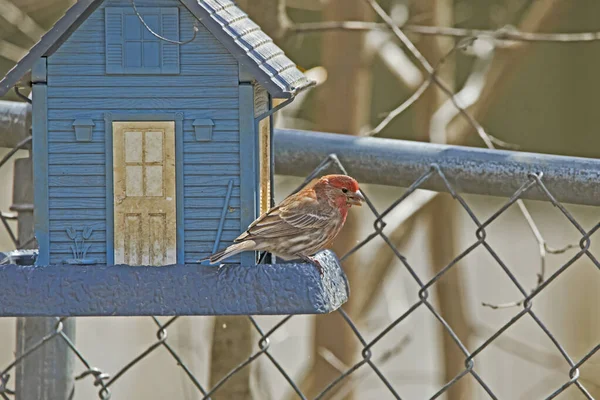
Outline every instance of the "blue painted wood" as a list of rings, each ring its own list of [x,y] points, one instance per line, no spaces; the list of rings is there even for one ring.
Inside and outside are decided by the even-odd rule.
[[[104,179],[104,175],[96,176],[87,176],[77,175],[73,176],[67,175],[58,176],[54,175],[48,176],[48,184],[54,187],[68,187],[72,188],[81,187],[103,187],[106,183]],[[76,197],[78,193],[74,192],[71,196]]]
[[[128,87],[117,87],[111,88],[111,95],[116,97],[143,98],[155,97],[159,94],[161,98],[211,99],[215,98],[224,99],[234,99],[237,103],[238,95],[237,87],[203,87],[199,86],[174,88],[172,87],[163,87],[158,94],[155,87],[139,86],[133,91]],[[88,99],[97,98],[106,98],[107,94],[107,89],[103,87],[90,87],[85,90],[79,90],[75,91],[69,88],[56,87],[51,89],[49,96],[51,98],[59,97],[72,99],[77,98],[84,98]],[[49,74],[56,75],[51,68]],[[66,67],[61,65],[59,71]],[[67,74],[73,77],[73,72]],[[73,68],[79,70],[80,66]],[[55,64],[51,67],[58,67]]]
[[[230,242],[239,236],[239,231],[236,229],[232,230],[212,231],[191,231],[187,236],[187,242],[200,241],[213,241],[213,252],[216,252],[218,250],[214,250],[215,238],[217,238],[221,241],[225,241]]]
[[[197,154],[220,153],[239,153],[239,142],[221,142],[214,141],[203,143],[203,146],[186,146],[184,152],[187,154]]]
[[[131,108],[140,110],[165,108],[176,109],[185,109],[189,108],[202,109],[213,109],[213,108],[237,110],[238,106],[238,99],[223,99],[217,98],[211,99],[201,98],[203,99],[163,98],[160,97],[160,92],[157,92],[155,96],[143,99],[141,98],[118,98],[108,97],[104,99],[88,99],[84,102],[78,102],[68,97],[63,98],[55,97],[50,97],[48,103],[48,109],[70,109],[74,110],[81,109],[85,110],[90,109],[124,109]]]
[[[201,164],[193,164],[186,161],[184,168],[184,172],[186,179],[194,179],[193,177],[200,175],[204,175],[215,176],[231,174],[240,174],[240,167],[239,162],[234,164],[221,164],[217,165],[213,164],[208,164],[211,165],[210,169],[201,168]],[[189,176],[191,178],[186,178]]]
[[[98,229],[98,226],[94,224],[84,224],[79,225],[82,226],[91,226],[94,230],[92,235],[90,239],[86,240],[86,242],[97,242],[101,243],[105,241],[106,237],[106,231],[102,229]],[[57,231],[52,229],[51,233],[55,234],[54,243],[67,242],[72,243],[71,239],[67,236],[66,230],[61,230]]]
[[[185,207],[192,208],[213,208],[224,205],[222,197],[203,197],[201,198],[191,198],[185,199]],[[240,197],[230,197],[230,198],[227,204],[227,209],[231,207],[234,208],[239,208],[241,203]]]
[[[87,193],[92,193],[88,196],[82,195],[76,193],[72,195],[63,197],[50,195],[49,206],[53,209],[73,209],[77,208],[88,209],[96,208],[101,209],[105,208],[106,203],[105,199],[99,196],[104,194],[104,185],[93,191],[87,191]],[[221,210],[223,207],[223,197],[216,196],[212,197],[207,197],[203,196],[193,197],[188,196],[184,201],[184,209],[202,208],[206,209],[208,208]],[[229,201],[229,208],[240,208],[241,201],[239,197],[232,197]]]
[[[83,197],[76,194],[75,195],[63,198],[50,196],[49,200],[49,204],[52,209],[73,209],[80,208],[84,209],[89,208],[97,208],[101,209],[105,207],[105,199],[97,197]],[[193,208],[208,208],[219,209],[223,207],[223,197],[218,196],[212,197],[203,197],[189,197],[184,200],[184,207],[192,209]],[[239,197],[231,197],[228,204],[229,207],[239,208],[241,202]],[[102,179],[104,182],[104,174],[102,176],[96,179]]]
[[[238,83],[237,76],[223,73],[218,75],[211,75],[177,76],[167,75],[160,78],[156,77],[118,75],[110,76],[94,76],[84,75],[78,76],[76,80],[71,76],[49,76],[49,85],[56,86],[79,88],[81,90],[86,87],[96,87],[100,86],[115,87],[132,87],[156,84],[158,86],[180,87],[203,86],[210,86],[214,87],[232,85]]]
[[[227,187],[225,186],[210,187],[206,186],[194,186],[184,185],[184,194],[185,196],[205,198],[208,197],[217,197],[224,198],[227,193]],[[247,201],[243,196],[244,184],[242,176],[242,184],[238,187],[234,187],[232,194],[235,196],[240,196],[242,204]]]
[[[123,41],[123,34],[124,18],[122,10],[117,8],[105,8],[105,61],[106,68],[105,70],[107,74],[117,74],[124,73],[123,61],[125,52]]]
[[[61,263],[65,261],[65,259],[72,259],[73,257],[71,247],[73,245],[73,241],[67,242],[63,242],[56,240],[58,241],[52,241],[50,246],[52,255],[56,256],[63,253],[63,258],[59,260]],[[86,244],[90,244],[91,246],[88,253],[104,254],[104,243],[101,241],[86,241]],[[106,259],[103,255],[102,260]],[[76,223],[71,224],[76,226]],[[64,255],[69,255],[66,258]]]
[[[35,206],[34,219],[34,229],[37,242],[38,242],[39,254],[36,262],[46,264],[50,262],[50,248],[48,190],[48,148],[47,139],[48,135],[47,118],[47,87],[44,75],[46,71],[47,59],[43,57],[37,60],[33,67],[32,76],[36,76],[36,82],[32,86],[32,150],[35,155],[33,158],[34,208]]]
[[[47,58],[44,57],[37,60],[33,65],[31,72],[31,81],[34,83],[46,83],[48,74]]]
[[[195,119],[192,124],[195,130],[195,135],[196,141],[201,141],[206,142],[212,140],[212,134],[214,126],[214,122],[208,118],[203,119]],[[203,149],[206,147],[202,147]]]
[[[73,122],[73,126],[75,130],[75,135],[76,141],[81,142],[90,142],[92,139],[92,135],[94,124],[91,119],[77,119]]]
[[[136,0],[136,4],[140,7],[153,6],[158,6],[162,7],[167,6],[171,6],[178,0]],[[124,1],[122,0],[105,0],[105,6],[115,6],[131,4],[128,0]]]
[[[161,315],[270,315],[327,313],[338,309],[348,298],[349,290],[347,280],[335,255],[328,251],[316,255],[325,269],[322,278],[312,264],[291,264],[259,265],[253,268],[247,268],[237,265],[225,265],[221,267],[194,265],[180,265],[157,267],[102,266],[98,265],[73,267],[69,265],[32,266],[0,265],[0,316],[102,316]]]
[[[142,24],[132,7],[105,7],[105,13],[106,73],[113,74],[179,74],[179,46],[160,40],[148,31]],[[177,6],[165,8],[153,7],[136,7],[139,13],[149,27],[158,34],[175,41],[179,41],[179,10]]]
[[[203,26],[223,44],[225,48],[252,72],[258,82],[265,86],[274,97],[291,97],[313,84],[296,67],[294,63],[285,56],[279,47],[231,1],[179,0],[187,9],[182,20],[199,19]],[[68,42],[69,37],[83,31],[89,33],[98,32],[101,28],[93,23],[94,17],[98,18],[98,7],[103,1],[99,0],[81,0],[74,5],[32,49],[0,83],[0,96],[7,92],[32,66],[35,60],[43,55],[52,57],[57,49],[65,48],[72,51],[75,55],[82,54],[79,50],[96,48],[100,40],[88,38],[87,44],[80,45],[76,40]],[[106,43],[105,50],[110,57],[106,67],[109,72],[122,73],[122,68],[117,67],[117,60],[123,57],[123,45],[119,47],[115,38],[109,37]],[[138,0],[138,6],[178,5],[175,1],[150,1]],[[109,6],[129,6],[124,0],[103,2]],[[181,40],[188,39],[183,35],[192,34],[192,30],[184,29]],[[88,17],[92,19],[89,24],[84,23]],[[210,46],[210,42],[205,40],[205,48]],[[80,40],[87,38],[82,33]]]
[[[170,43],[160,40],[160,54],[161,72],[164,74],[178,74],[180,71],[180,53],[179,55],[180,45]],[[170,7],[168,8],[161,8],[160,17],[160,23],[162,36],[174,41],[179,41],[179,9],[176,7]],[[149,32],[145,32],[146,36]]]
[[[228,75],[233,74],[233,70],[237,68],[236,60],[227,53],[220,50],[218,43],[208,43],[201,48],[195,49],[193,53],[183,49],[180,58],[180,74],[185,76],[198,75],[203,71],[210,75],[219,75],[219,67]],[[100,75],[104,61],[104,52],[90,50],[90,46],[97,43],[92,42],[86,43],[80,42],[73,44],[70,42],[63,46],[60,51],[52,55],[53,61],[53,65],[57,66],[61,65],[67,67],[72,65],[72,70],[77,70],[76,66],[87,65],[91,66],[90,71],[78,71],[78,74],[87,75]],[[60,72],[63,75],[67,72]]]
[[[219,249],[219,245],[222,238],[224,225],[230,203],[234,181],[231,179],[228,185],[227,192],[223,206],[222,212],[216,236],[215,243],[213,247],[213,253],[216,253]]]
[[[238,135],[229,139],[221,139],[224,141],[237,141],[239,137],[239,121],[236,114],[235,119],[212,119],[215,123],[214,132],[231,135]],[[58,132],[71,131],[72,127],[72,119],[64,118],[63,119],[55,118],[50,112],[48,126],[49,131]],[[186,118],[183,125],[187,140],[188,141],[194,141],[193,136],[194,133],[192,124],[193,120],[187,114],[195,110],[186,111]],[[103,113],[94,113],[93,122],[94,120],[96,132],[103,134],[105,129],[104,126]],[[48,90],[53,91],[52,86]],[[201,111],[206,115],[207,111]],[[237,83],[235,89],[237,93]]]
[[[205,143],[205,146],[200,147],[192,146],[186,146],[185,150],[189,152],[205,152],[209,151],[224,152],[228,149],[233,152],[238,151],[239,132],[235,131],[219,129],[218,131],[213,130],[214,134],[211,143]],[[61,131],[49,129],[52,133],[48,139],[50,146],[73,145],[77,146],[77,144],[73,144],[73,131]],[[104,143],[104,123],[102,120],[101,125],[101,131],[97,121],[92,134],[92,143]],[[195,142],[195,131],[184,130],[183,137],[185,143]],[[55,121],[49,121],[51,125]],[[184,126],[187,124],[184,120]],[[86,146],[86,149],[91,148]]]
[[[184,186],[184,158],[183,135],[183,126],[184,114],[180,112],[175,114],[174,118],[175,122],[176,172],[176,209],[177,231],[177,236],[176,240],[177,246],[177,262],[181,264],[185,263],[185,230],[184,223],[185,215],[183,190]]]
[[[90,142],[84,142],[80,141],[74,142],[73,138],[70,143],[50,141],[49,145],[49,151],[52,153],[61,153],[76,152],[80,154],[103,154],[105,150],[104,147],[105,147],[103,142],[97,141],[92,142],[93,131],[91,136],[90,134]],[[54,136],[54,131],[51,135]],[[74,137],[73,133],[70,134]]]
[[[51,166],[48,168],[52,169],[52,165],[63,165],[67,164],[74,165],[105,164],[105,154],[89,154],[84,157],[80,154],[57,153],[50,153],[48,157],[48,164]]]
[[[180,29],[181,41],[185,41],[193,36],[193,26],[195,19],[192,15],[185,10],[177,0],[170,0],[162,3],[156,2],[143,4],[143,2],[136,0],[136,4],[138,9],[150,7],[171,7],[178,6],[182,12],[180,20]],[[105,26],[103,14],[92,14],[81,27],[86,32],[87,36],[78,36],[79,40],[86,41],[104,41],[104,36],[97,33],[102,32]],[[200,25],[198,33],[195,38],[203,42],[208,38],[215,40],[214,37],[204,26]],[[110,7],[122,7],[130,3],[129,1],[112,3],[105,1],[103,6]],[[222,46],[221,50],[225,50]]]
[[[254,130],[254,94],[253,85],[249,84],[241,83],[239,87],[240,92],[239,97],[240,110],[239,114],[240,124],[240,190],[241,206],[240,210],[241,216],[241,226],[245,229],[257,218],[257,212],[256,193],[258,189],[256,185],[255,177],[257,173],[256,166],[256,146],[257,136]],[[245,252],[241,257],[243,266],[253,266],[256,262],[256,256],[255,252]],[[188,160],[193,163],[194,159],[191,154]]]
[[[214,219],[215,225],[216,226],[220,218],[221,212],[221,208],[208,209],[204,209],[186,208],[185,211],[186,217],[186,221],[191,221],[195,220]],[[229,217],[239,219],[241,215],[241,209],[234,207],[229,210]],[[207,252],[212,248],[212,244],[207,248]],[[248,226],[246,225],[244,229]],[[222,245],[225,246],[225,244]]]
[[[71,210],[59,209],[50,209],[49,214],[50,220],[71,220],[96,219],[100,220],[106,217],[106,213],[104,209],[86,209],[82,210],[78,209]]]
[[[213,229],[214,225],[213,221],[209,219],[204,220],[196,221],[184,221],[185,227],[188,232],[200,232]],[[227,230],[239,232],[239,217],[235,218],[228,215],[226,219],[225,218],[224,230]],[[190,238],[191,233],[188,233],[188,238]]]
[[[238,119],[238,109],[220,109],[216,108],[210,109],[199,109],[191,108],[187,109],[174,107],[172,108],[158,108],[151,110],[140,111],[136,108],[103,108],[99,107],[92,109],[72,109],[68,108],[58,109],[49,109],[48,116],[49,120],[58,120],[71,119],[71,123],[74,118],[90,116],[94,120],[101,118],[104,112],[129,112],[133,113],[137,112],[141,114],[152,112],[159,114],[164,113],[170,113],[179,112],[183,109],[187,118],[193,119],[200,118],[212,118],[218,124],[218,120],[227,120]],[[110,88],[107,88],[107,94],[110,93]]]
[[[105,196],[105,186],[101,187],[86,187],[85,190],[81,190],[75,194],[74,191],[66,191],[62,188],[58,187],[49,187],[48,191],[50,198],[62,198],[85,197],[93,197],[103,199]],[[104,169],[104,163],[100,166]]]
[[[106,265],[114,265],[114,198],[113,153],[113,131],[112,127],[113,117],[112,113],[104,113],[105,135],[105,152],[106,156],[105,171],[105,187],[103,188],[105,193],[105,213],[106,222],[105,226],[106,232],[106,245],[105,249],[106,255]]]
[[[218,228],[228,181],[234,179],[224,230],[241,232],[239,187],[240,158],[238,62],[211,33],[201,25],[196,40],[179,47],[180,75],[105,75],[105,7],[131,8],[129,0],[106,0],[48,59],[48,100],[50,207],[51,246],[58,251],[63,249],[64,239],[61,229],[79,220],[98,224],[106,240],[103,248],[101,241],[93,242],[97,252],[105,251],[110,264],[113,252],[112,223],[112,135],[104,118],[106,113],[132,115],[184,113],[181,128],[176,128],[176,172],[183,172],[175,177],[183,194],[178,199],[178,263],[193,259],[196,253],[210,253]],[[73,119],[90,118],[94,124],[91,142],[83,143],[73,141]],[[191,37],[196,20],[185,7],[178,5],[180,41]],[[212,141],[196,142],[193,120],[207,118],[214,122]],[[135,0],[138,7],[170,7],[180,4],[174,0]],[[64,259],[64,254],[59,252],[51,257],[52,262]],[[224,236],[223,246],[232,240],[233,232]],[[195,240],[187,241],[183,238],[189,233]],[[207,235],[213,235],[207,241],[200,240]]]
[[[212,254],[209,250],[209,252],[190,252],[186,253],[186,263],[189,264],[193,264],[198,262],[198,260],[203,259],[208,257]],[[234,264],[240,264],[241,262],[240,257],[237,255],[228,259],[228,263],[229,265]]]
[[[69,252],[59,253],[52,253],[50,257],[50,265],[55,265],[64,264],[66,269],[66,267],[75,268],[79,267],[79,265],[76,266],[68,264],[65,264],[66,260],[72,259],[72,253],[70,250]],[[87,257],[94,260],[97,263],[102,265],[106,264],[106,254],[103,252],[88,252]]]
[[[92,42],[70,42],[64,45],[62,49],[53,55],[53,70],[60,75],[66,75],[69,70],[74,71],[78,74],[89,75],[100,75],[104,73],[104,52],[94,50],[90,50],[90,46],[98,43]],[[218,67],[221,67],[229,75],[233,74],[233,70],[238,67],[236,61],[227,53],[219,50],[218,44],[208,45],[196,50],[192,53],[185,51],[180,55],[180,75],[198,75],[204,71],[210,75],[220,75]],[[82,65],[87,65],[91,67],[86,71],[81,71],[78,67]],[[58,66],[66,67],[64,69]]]
[[[63,166],[58,166],[54,167],[50,173],[51,177],[53,175],[59,176],[64,175],[104,175],[104,165],[93,165],[83,166],[77,167],[69,165],[65,165]],[[53,145],[49,145],[49,149],[50,147]]]
[[[190,172],[189,176],[193,176],[193,178],[188,179],[187,185],[192,186],[204,186],[213,187],[221,185],[225,182],[232,180],[235,187],[239,187],[240,179],[237,174],[214,174],[216,175],[208,174],[191,174]]]
[[[186,157],[186,163],[193,164],[207,165],[222,164],[231,164],[237,157],[237,153],[232,152],[230,153],[208,153],[204,154],[194,153],[189,153]],[[242,143],[243,139],[241,137],[240,142],[240,152],[242,152],[241,148],[243,147]]]

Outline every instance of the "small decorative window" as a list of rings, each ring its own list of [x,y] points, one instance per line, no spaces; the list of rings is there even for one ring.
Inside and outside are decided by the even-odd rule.
[[[142,23],[131,7],[106,7],[105,12],[106,59],[106,74],[179,74],[179,45],[164,41],[152,34]],[[179,40],[179,11],[177,7],[162,8],[152,7],[138,7],[137,9],[141,17],[150,28],[159,35],[176,41]]]

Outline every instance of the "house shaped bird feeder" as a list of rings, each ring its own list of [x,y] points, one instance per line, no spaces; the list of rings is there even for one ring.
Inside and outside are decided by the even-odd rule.
[[[32,85],[35,229],[39,250],[36,266],[0,266],[0,292],[2,315],[176,315],[324,313],[338,308],[348,297],[347,281],[333,252],[324,252],[317,255],[325,270],[322,277],[310,263],[257,264],[257,253],[246,252],[221,266],[201,265],[198,261],[231,243],[271,202],[272,153],[270,115],[312,84],[275,43],[230,0],[79,0],[0,82],[0,96],[15,86]]]

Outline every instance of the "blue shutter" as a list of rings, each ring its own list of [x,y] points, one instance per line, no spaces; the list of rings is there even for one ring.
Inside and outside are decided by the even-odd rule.
[[[138,18],[130,7],[107,7],[105,10],[106,74],[180,74],[179,60],[180,56],[179,45],[170,43],[155,37],[140,23]],[[170,40],[179,41],[179,9],[175,7],[164,8],[148,7],[140,7],[138,10],[145,22],[158,34]]]
[[[116,74],[123,73],[123,58],[124,53],[123,44],[123,10],[118,8],[105,8],[105,14],[106,62],[106,74]]]
[[[180,72],[179,63],[179,45],[161,41],[161,72],[165,74],[177,74]],[[162,36],[170,40],[179,41],[179,10],[176,6],[172,8],[161,8],[161,20]]]

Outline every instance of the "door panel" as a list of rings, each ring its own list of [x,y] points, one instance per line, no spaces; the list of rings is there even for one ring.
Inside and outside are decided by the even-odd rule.
[[[147,122],[113,122],[113,158],[115,263],[133,265],[163,265],[176,263],[176,220],[175,153],[174,122],[151,121]]]
[[[124,231],[125,233],[124,242],[125,242],[123,254],[124,259],[118,263],[123,263],[131,265],[141,265],[142,261],[141,246],[142,242],[141,238],[142,234],[142,221],[141,214],[125,214],[125,227]]]
[[[150,227],[149,231],[150,239],[149,243],[150,249],[150,265],[162,265],[165,261],[166,251],[165,244],[167,241],[165,233],[166,233],[166,219],[164,214],[151,214],[149,217],[149,223]]]

